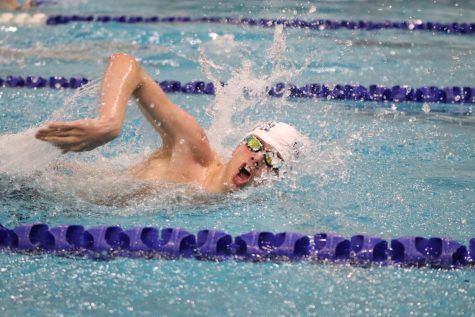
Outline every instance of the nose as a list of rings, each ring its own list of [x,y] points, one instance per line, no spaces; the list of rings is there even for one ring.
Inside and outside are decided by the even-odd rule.
[[[252,156],[251,157],[252,164],[256,169],[260,169],[265,163],[264,162],[264,153],[261,151],[257,152],[253,152]]]

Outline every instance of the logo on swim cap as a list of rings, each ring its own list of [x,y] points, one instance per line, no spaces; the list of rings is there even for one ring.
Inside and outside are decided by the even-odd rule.
[[[258,127],[255,127],[268,132],[272,128],[276,125],[276,122],[272,121],[264,123],[263,123],[257,126]]]

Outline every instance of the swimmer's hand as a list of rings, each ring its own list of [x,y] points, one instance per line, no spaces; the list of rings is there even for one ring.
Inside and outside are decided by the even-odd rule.
[[[118,136],[120,132],[120,127],[117,129],[117,125],[109,121],[97,119],[85,119],[87,120],[82,120],[67,122],[56,122],[50,123],[47,127],[39,129],[35,136],[38,139],[48,142],[62,150],[63,155],[64,154],[71,151],[74,152],[89,151],[109,142]]]

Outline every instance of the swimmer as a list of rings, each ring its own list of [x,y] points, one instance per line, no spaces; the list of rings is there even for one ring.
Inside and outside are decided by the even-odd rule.
[[[95,119],[89,119],[67,122],[53,122],[37,131],[36,138],[48,142],[62,150],[63,153],[89,151],[107,143],[119,136],[125,116],[129,98],[132,96],[137,99],[141,111],[162,139],[162,146],[143,162],[133,167],[129,171],[133,178],[144,180],[160,180],[178,183],[198,184],[207,192],[222,192],[233,191],[254,183],[254,179],[265,173],[278,173],[283,164],[298,155],[298,147],[305,138],[293,126],[280,122],[270,122],[259,125],[245,136],[235,149],[229,161],[225,163],[211,146],[203,128],[191,115],[170,101],[160,87],[132,56],[122,53],[116,53],[111,56],[103,78],[101,89],[101,103],[99,116]]]
[[[33,7],[34,5],[35,7],[35,1],[27,1],[22,4],[18,3],[18,1],[14,0],[0,0],[0,10],[13,10],[28,9]]]

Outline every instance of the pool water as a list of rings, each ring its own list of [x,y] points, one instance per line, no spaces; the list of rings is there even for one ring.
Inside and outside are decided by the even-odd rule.
[[[97,115],[97,81],[83,91],[40,89],[36,90],[0,88],[0,223],[10,227],[30,223],[99,225],[181,227],[195,233],[204,228],[219,228],[234,236],[251,230],[292,231],[312,235],[318,232],[333,232],[348,237],[363,232],[388,239],[408,235],[452,237],[465,244],[475,235],[475,118],[470,105],[406,103],[380,103],[268,97],[265,88],[278,82],[335,84],[339,83],[426,86],[475,86],[474,36],[392,30],[373,31],[278,29],[212,24],[108,24],[74,23],[60,26],[28,27],[0,26],[0,75],[79,76],[100,80],[109,55],[118,51],[130,53],[157,79],[225,81],[230,84],[218,90],[216,96],[171,94],[170,98],[199,119],[214,146],[226,156],[255,121],[276,119],[295,125],[312,140],[301,159],[277,182],[264,180],[263,185],[229,194],[208,194],[182,186],[164,183],[143,194],[145,184],[123,177],[121,172],[159,146],[160,140],[131,102],[122,136],[97,151],[62,156],[46,144],[34,140],[32,129],[52,120],[70,120]],[[190,260],[153,260],[120,258],[108,261],[94,261],[83,258],[21,255],[0,252],[0,314],[32,316],[105,316],[109,315],[166,316],[222,315],[387,316],[469,316],[474,314],[475,274],[472,268],[458,270],[412,269],[302,263],[254,263],[227,261],[219,263]],[[61,1],[58,5],[40,8],[45,14],[74,14],[223,16],[314,19],[417,20],[440,22],[474,22],[475,4],[468,1],[387,1],[380,5],[370,1],[328,1],[313,3],[305,1],[253,1],[237,4],[232,1],[198,4],[193,2],[111,1]]]

